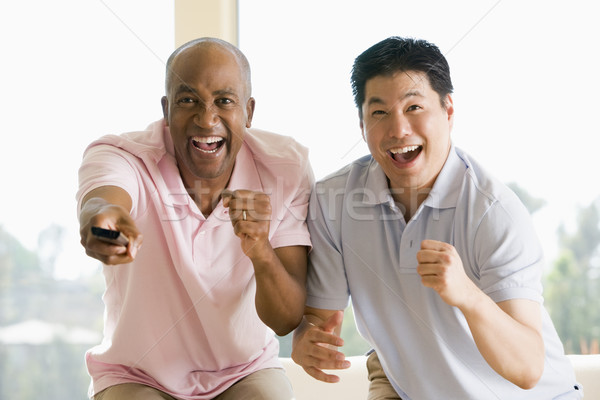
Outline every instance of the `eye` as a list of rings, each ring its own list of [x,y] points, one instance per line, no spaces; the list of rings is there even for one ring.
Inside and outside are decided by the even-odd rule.
[[[187,96],[183,97],[182,97],[177,100],[177,104],[183,105],[190,104],[195,104],[196,102],[196,100],[194,98]]]
[[[422,107],[418,105],[412,105],[407,108],[407,111],[413,111],[422,109]]]
[[[379,117],[379,118],[384,116],[387,115],[387,112],[383,110],[375,110],[370,114],[374,117]]]
[[[226,106],[234,104],[234,100],[233,100],[229,98],[220,98],[215,101],[215,103],[218,105],[222,106]]]

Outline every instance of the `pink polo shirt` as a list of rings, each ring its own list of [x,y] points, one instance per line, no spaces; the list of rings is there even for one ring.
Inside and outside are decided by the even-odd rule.
[[[212,399],[244,376],[263,368],[280,367],[278,356],[279,346],[274,334],[258,317],[255,307],[255,280],[253,266],[242,250],[225,209],[220,203],[206,219],[187,193],[179,174],[168,129],[162,119],[150,125],[146,131],[106,136],[91,144],[86,151],[79,173],[80,188],[76,196],[79,202],[91,189],[106,185],[119,186],[128,192],[134,202],[131,214],[144,237],[144,242],[134,261],[129,264],[103,267],[106,282],[104,339],[101,344],[89,350],[86,355],[88,369],[92,379],[89,396],[113,385],[126,382],[146,384],[183,399]],[[229,184],[230,190],[245,189],[265,192],[271,195],[272,215],[269,237],[273,248],[297,245],[311,246],[305,220],[313,177],[305,148],[290,138],[253,129],[247,132]]]

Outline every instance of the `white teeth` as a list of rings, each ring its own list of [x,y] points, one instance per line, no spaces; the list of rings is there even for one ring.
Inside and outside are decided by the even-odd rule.
[[[208,154],[217,152],[220,148],[222,146],[217,146],[217,147],[211,150],[204,149],[200,147],[199,143],[206,144],[210,144],[219,143],[225,140],[223,139],[225,138],[218,137],[212,136],[214,137],[194,137],[193,136],[192,141],[197,144],[199,144],[195,146],[195,148],[204,153]]]
[[[209,143],[215,143],[223,140],[223,138],[219,137],[194,137],[193,139],[195,142],[211,144]]]
[[[406,154],[405,153],[417,150],[419,147],[418,145],[414,145],[412,146],[408,146],[400,148],[391,149],[390,152],[394,154],[398,154],[398,153],[402,154]]]

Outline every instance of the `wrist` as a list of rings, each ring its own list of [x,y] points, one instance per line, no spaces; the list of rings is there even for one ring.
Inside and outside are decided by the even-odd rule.
[[[465,292],[465,295],[462,303],[457,306],[465,316],[472,314],[482,309],[482,307],[487,301],[491,301],[491,298],[488,296],[471,282],[471,284]]]
[[[273,265],[273,263],[279,262],[279,259],[268,241],[263,242],[257,242],[253,243],[246,253],[251,260],[255,268],[256,272],[260,272],[256,269],[264,266]]]

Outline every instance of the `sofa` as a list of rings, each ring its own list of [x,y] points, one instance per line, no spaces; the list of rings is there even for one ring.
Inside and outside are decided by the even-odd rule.
[[[340,383],[330,384],[315,380],[289,358],[280,358],[292,383],[297,400],[318,400],[322,399],[331,400],[367,400],[368,385],[365,356],[354,356],[347,359],[352,363],[350,369],[335,371],[336,375],[340,376]],[[575,368],[576,378],[583,387],[586,400],[600,400],[600,354],[595,355],[567,355]]]

